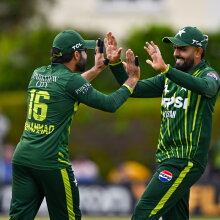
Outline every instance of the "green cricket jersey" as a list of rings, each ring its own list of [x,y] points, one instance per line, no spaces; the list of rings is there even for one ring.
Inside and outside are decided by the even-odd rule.
[[[143,98],[144,97],[162,97],[161,106],[161,125],[156,155],[157,161],[158,163],[170,158],[179,158],[192,159],[198,162],[203,168],[207,161],[208,153],[208,149],[210,142],[212,126],[212,118],[218,91],[219,91],[220,81],[218,73],[212,68],[209,65],[206,61],[203,61],[187,73],[178,70],[174,68],[170,68],[167,74],[160,74],[152,78],[141,80],[137,83],[134,92],[131,96]],[[117,80],[121,84],[126,80],[127,76],[122,64],[112,66],[111,68]]]
[[[16,148],[13,159],[13,163],[40,169],[54,169],[66,167],[70,165],[68,154],[68,140],[70,132],[70,126],[73,116],[77,109],[79,103],[83,103],[94,108],[110,112],[116,111],[127,99],[130,95],[129,90],[124,86],[120,87],[117,91],[109,95],[106,95],[101,93],[92,87],[92,85],[79,74],[73,72],[63,65],[58,63],[38,68],[34,71],[28,87],[28,100],[27,98],[28,111],[23,134]]]

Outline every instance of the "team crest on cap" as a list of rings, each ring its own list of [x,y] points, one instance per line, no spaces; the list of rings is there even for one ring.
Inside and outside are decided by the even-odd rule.
[[[208,76],[216,80],[218,80],[218,78],[216,74],[211,72],[206,74],[208,75],[206,76]]]
[[[181,29],[176,35],[177,37],[179,35],[181,37],[183,33],[186,33],[185,28]]]
[[[169,182],[172,178],[173,176],[171,172],[164,170],[165,171],[161,171],[158,177],[158,179],[162,181],[163,182]]]
[[[198,46],[202,47],[202,42],[194,39],[192,39],[192,44],[194,44]]]

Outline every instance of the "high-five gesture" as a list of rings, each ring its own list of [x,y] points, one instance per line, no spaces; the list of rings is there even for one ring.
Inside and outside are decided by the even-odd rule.
[[[130,49],[129,48],[126,52],[126,72],[128,73],[128,77],[131,78],[135,78],[139,80],[140,76],[140,68],[138,64],[137,59],[134,55],[133,51]]]
[[[106,68],[106,66],[104,62],[103,61],[105,60],[104,55],[104,42],[99,38],[97,41],[97,45],[95,49],[95,63],[94,67],[96,68],[98,72],[100,72]]]
[[[140,78],[140,69],[138,59],[138,57],[135,57],[133,51],[130,49],[129,48],[126,52],[126,71],[128,75],[128,78],[126,82],[124,83],[133,89],[135,88],[137,82]]]
[[[104,42],[100,39],[98,39],[96,43],[97,44],[95,50],[95,63],[93,67],[87,71],[81,74],[81,76],[88,80],[90,82],[101,72],[107,67],[104,62],[105,60],[103,51],[104,49]]]
[[[110,32],[108,32],[105,39],[104,38],[104,42],[106,49],[106,53],[107,57],[109,60],[111,64],[116,63],[118,63],[120,60],[122,48],[117,48],[117,43],[116,39],[112,33]]]
[[[152,59],[152,60],[147,59],[146,62],[147,63],[152,66],[153,69],[158,70],[162,72],[163,72],[167,69],[167,65],[164,61],[160,51],[157,45],[156,46],[152,40],[149,44],[149,42],[146,42],[146,46],[144,48],[148,53]]]

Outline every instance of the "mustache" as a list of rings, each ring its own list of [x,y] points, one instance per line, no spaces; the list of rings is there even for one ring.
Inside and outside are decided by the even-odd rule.
[[[183,57],[179,56],[175,56],[175,59],[180,59],[185,60]]]

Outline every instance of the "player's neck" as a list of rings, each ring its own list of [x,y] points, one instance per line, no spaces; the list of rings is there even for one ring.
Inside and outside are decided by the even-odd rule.
[[[74,72],[75,71],[75,67],[76,65],[74,61],[74,60],[69,61],[71,62],[66,62],[62,64],[64,65],[69,69]]]

